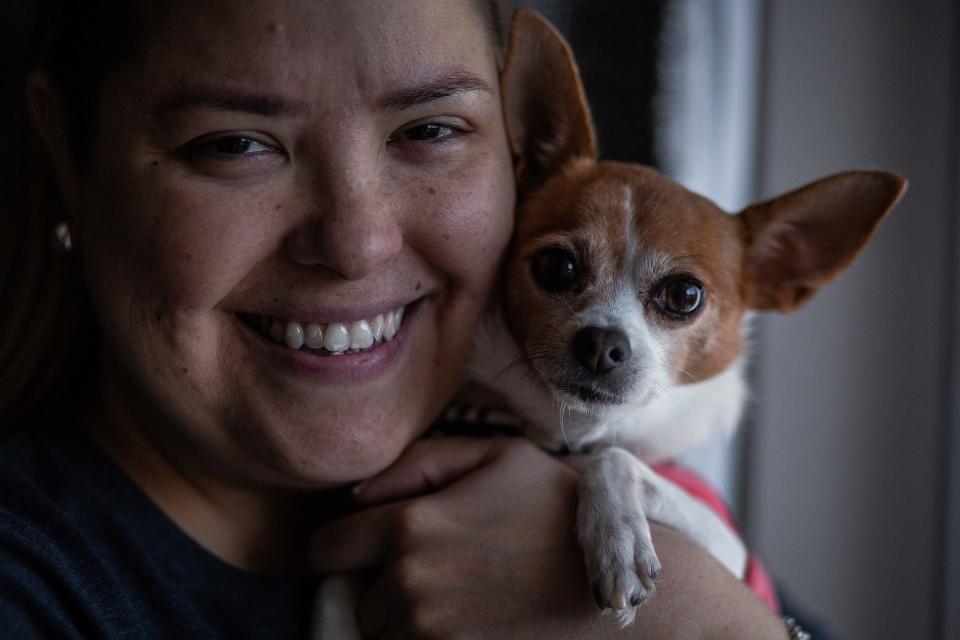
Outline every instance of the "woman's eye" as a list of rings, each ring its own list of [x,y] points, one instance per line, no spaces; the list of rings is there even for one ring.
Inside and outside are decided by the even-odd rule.
[[[260,158],[273,158],[278,149],[276,146],[248,135],[235,134],[202,138],[190,144],[185,148],[185,152],[190,160],[200,162],[212,161],[217,162],[229,162],[238,160]]]
[[[255,175],[281,167],[287,158],[281,148],[263,139],[242,133],[220,133],[198,138],[181,149],[182,158],[196,170],[203,174],[222,177],[241,177]]]
[[[194,171],[202,175],[219,178],[246,178],[265,175],[282,168],[289,159],[283,148],[272,142],[270,136],[256,136],[242,132],[221,132],[199,137],[181,147],[178,151],[179,158]]]
[[[405,129],[393,135],[389,140],[391,142],[403,141],[422,142],[440,142],[454,137],[459,133],[458,129],[452,126],[434,122],[428,122]]]
[[[210,151],[217,155],[226,156],[239,156],[273,150],[272,147],[252,138],[240,136],[231,136],[217,139],[205,145]]]
[[[655,299],[658,306],[669,315],[677,319],[688,319],[694,316],[702,307],[705,300],[705,294],[702,283],[692,278],[685,276],[678,276],[666,280],[660,287]]]
[[[407,130],[402,135],[408,139],[415,140],[433,140],[451,135],[453,132],[452,128],[442,125],[434,123],[427,123],[429,124],[420,125]]]
[[[576,257],[566,250],[557,248],[550,248],[539,252],[533,257],[532,264],[533,275],[539,286],[549,293],[564,293],[575,289],[581,281],[581,270]]]

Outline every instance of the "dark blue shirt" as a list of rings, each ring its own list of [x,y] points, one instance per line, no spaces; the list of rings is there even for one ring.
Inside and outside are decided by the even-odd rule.
[[[305,578],[255,575],[230,566],[201,547],[155,506],[147,496],[86,437],[64,430],[43,429],[4,437],[0,442],[0,638],[150,639],[155,638],[306,639],[311,602],[316,582]]]

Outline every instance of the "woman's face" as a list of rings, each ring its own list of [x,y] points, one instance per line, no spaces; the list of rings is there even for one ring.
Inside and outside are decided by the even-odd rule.
[[[183,463],[221,469],[242,479],[288,486],[323,486],[365,477],[387,466],[438,412],[457,386],[474,331],[510,232],[514,189],[499,100],[495,54],[484,18],[468,0],[221,1],[175,2],[148,39],[143,57],[110,76],[105,86],[95,149],[81,181],[76,228],[93,301],[104,334],[106,367],[124,414]],[[369,342],[379,320],[399,308],[405,311],[394,339]],[[299,327],[323,343],[327,349],[296,349]]]

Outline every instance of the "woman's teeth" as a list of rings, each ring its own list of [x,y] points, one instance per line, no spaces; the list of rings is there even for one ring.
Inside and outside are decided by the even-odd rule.
[[[258,317],[260,331],[277,343],[292,349],[306,348],[315,351],[324,351],[334,355],[339,355],[349,351],[354,352],[368,349],[379,343],[391,340],[399,330],[404,314],[404,306],[395,310],[367,319],[346,323],[332,323],[324,325],[316,323],[303,323],[296,321],[288,321],[265,317]]]

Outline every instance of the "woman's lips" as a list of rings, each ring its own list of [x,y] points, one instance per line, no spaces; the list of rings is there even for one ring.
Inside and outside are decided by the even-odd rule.
[[[306,350],[320,356],[340,355],[365,351],[373,348],[382,343],[391,341],[401,328],[406,306],[401,306],[385,313],[377,314],[371,318],[351,321],[326,323],[310,322],[261,316],[246,315],[241,317],[247,324],[275,343],[293,350]]]
[[[308,377],[322,383],[357,382],[374,378],[384,373],[398,360],[408,340],[425,301],[421,299],[381,315],[383,325],[378,328],[376,318],[326,324],[306,323],[252,315],[237,315],[243,326],[242,332],[259,352],[266,356],[267,366],[278,367],[285,372]],[[309,336],[314,344],[324,344],[321,349],[312,348],[306,343]],[[295,349],[300,337],[295,324],[303,331],[303,343]],[[330,345],[335,349],[327,349],[329,331],[335,333]],[[274,332],[275,325],[282,327],[284,333]],[[316,330],[311,324],[319,325],[320,335],[316,336]],[[372,343],[366,347],[361,347],[372,338]],[[392,321],[388,317],[389,313],[394,315]]]

